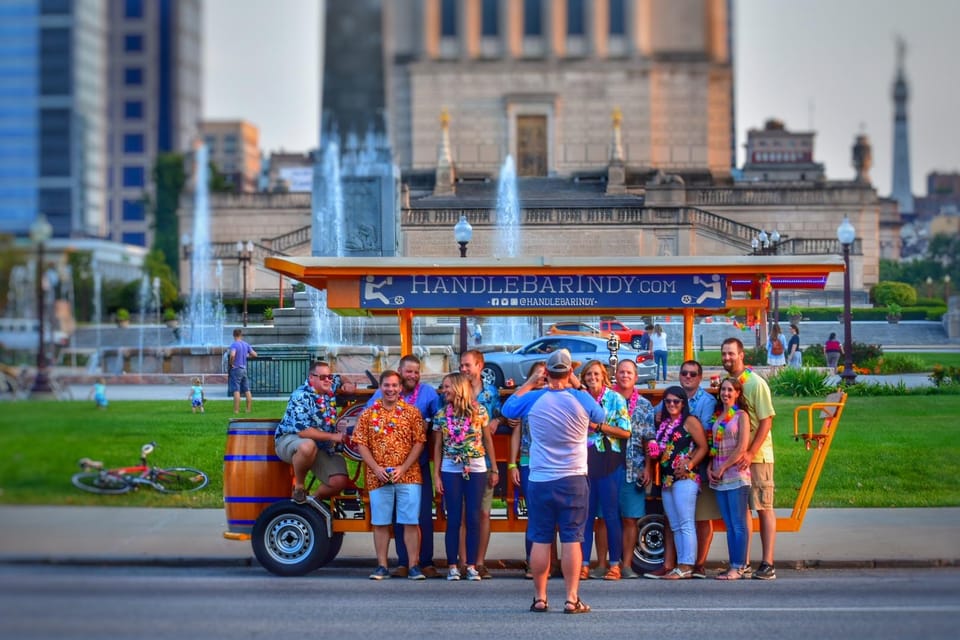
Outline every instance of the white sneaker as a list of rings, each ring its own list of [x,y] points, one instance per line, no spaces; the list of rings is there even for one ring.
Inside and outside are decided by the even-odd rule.
[[[467,576],[467,580],[472,581],[478,581],[483,580],[478,570],[472,567],[467,567],[466,572]]]
[[[458,581],[461,579],[461,575],[457,567],[453,566],[455,567],[450,567],[446,579],[449,581]]]

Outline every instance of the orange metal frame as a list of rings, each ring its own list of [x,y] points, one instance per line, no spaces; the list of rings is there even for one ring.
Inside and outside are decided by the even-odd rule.
[[[799,257],[795,256],[683,257],[632,258],[527,258],[492,260],[477,258],[304,258],[266,257],[264,265],[282,275],[327,292],[327,307],[341,315],[396,316],[400,327],[402,354],[413,351],[413,318],[419,314],[441,315],[502,316],[512,314],[505,308],[460,308],[452,305],[449,309],[363,309],[360,304],[360,282],[366,276],[448,275],[452,276],[547,275],[686,275],[719,274],[727,277],[726,307],[705,309],[690,306],[679,308],[656,308],[629,306],[613,309],[601,308],[531,309],[517,310],[516,315],[594,315],[613,314],[678,315],[684,318],[683,331],[684,359],[694,357],[693,325],[696,315],[714,315],[735,312],[747,314],[754,322],[763,323],[769,303],[770,283],[772,277],[821,278],[824,282],[829,274],[844,271],[844,264],[840,256]],[[846,394],[841,392],[823,402],[797,408],[794,415],[796,437],[803,438],[813,454],[791,516],[777,520],[778,531],[799,531],[812,496],[846,401]],[[501,532],[524,532],[527,521],[516,517],[512,484],[508,479],[506,497],[506,519],[492,519],[491,530]],[[365,520],[333,520],[334,532],[370,531],[369,504],[362,491],[365,507]],[[506,462],[510,436],[494,436],[498,461]],[[825,413],[819,433],[813,431],[813,410]],[[733,297],[732,279],[740,281],[739,290],[748,292],[748,297]],[[436,531],[444,531],[446,526],[441,509],[437,509]],[[799,416],[806,410],[808,426],[806,433],[799,432]],[[658,401],[662,390],[643,391],[654,402]]]

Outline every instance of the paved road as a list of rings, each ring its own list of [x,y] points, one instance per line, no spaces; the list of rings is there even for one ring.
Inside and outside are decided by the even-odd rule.
[[[711,580],[670,583],[646,580],[617,582],[590,581],[580,586],[580,596],[594,611],[582,616],[562,616],[563,592],[561,580],[549,581],[550,613],[530,614],[531,583],[520,578],[473,582],[389,580],[377,583],[367,579],[365,570],[323,570],[306,578],[278,579],[251,568],[113,568],[0,566],[0,636],[25,640],[147,637],[156,639],[266,637],[278,638],[329,637],[423,638],[431,636],[467,638],[617,638],[621,637],[696,638],[764,635],[773,638],[954,638],[960,619],[960,569],[786,571],[774,582],[747,580],[732,584]]]

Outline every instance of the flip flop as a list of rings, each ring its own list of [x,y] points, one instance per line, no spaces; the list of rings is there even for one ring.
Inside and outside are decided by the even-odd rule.
[[[590,606],[583,602],[578,598],[575,602],[567,600],[564,607],[563,614],[581,614],[590,612],[591,610]],[[566,608],[568,604],[573,608]]]
[[[734,569],[724,573],[718,574],[716,577],[717,580],[722,580],[726,581],[737,580],[741,579],[743,576],[742,571]]]
[[[535,598],[532,603],[529,610],[532,612],[540,613],[544,613],[549,611],[549,607],[546,599]],[[542,602],[542,607],[536,606]]]

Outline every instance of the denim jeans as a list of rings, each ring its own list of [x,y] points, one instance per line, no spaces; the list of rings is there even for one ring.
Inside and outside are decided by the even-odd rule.
[[[667,380],[667,367],[668,351],[654,351],[654,358],[657,369],[656,373],[657,379]]]
[[[589,564],[593,543],[594,521],[599,507],[606,526],[610,566],[619,563],[622,558],[622,525],[619,512],[619,489],[624,484],[625,470],[623,466],[619,466],[616,470],[603,477],[590,477],[589,507],[584,534],[584,540],[582,544],[583,564]],[[602,564],[604,558],[598,558]]]
[[[526,501],[528,512],[529,514],[529,505],[528,490],[530,470],[529,465],[519,465],[520,485],[519,489]],[[532,547],[532,543],[525,535],[525,560],[529,563]],[[515,501],[516,499],[516,492],[515,494]]]
[[[730,567],[734,568],[743,567],[746,563],[747,544],[751,533],[748,521],[748,506],[751,490],[751,486],[743,486],[735,489],[715,491],[718,504],[727,530],[726,534]]]
[[[662,500],[665,513],[674,536],[678,564],[687,565],[694,565],[696,560],[697,542],[695,523],[696,500],[699,488],[699,484],[693,480],[684,479],[675,482],[669,487],[664,487],[662,491]]]
[[[434,532],[433,517],[433,484],[432,475],[428,457],[425,463],[422,459],[420,463],[422,477],[419,525],[421,530],[421,544],[419,558],[419,565],[424,566],[433,565],[434,545],[433,536]],[[408,552],[403,537],[404,526],[395,522],[395,545],[399,566],[409,566]]]
[[[460,472],[453,473],[441,472],[444,492],[444,502],[447,513],[447,526],[445,534],[445,546],[448,566],[457,564],[461,522],[465,522],[466,530],[466,559],[459,559],[469,565],[475,564],[478,550],[482,500],[487,481],[487,472],[470,472],[468,481]]]

